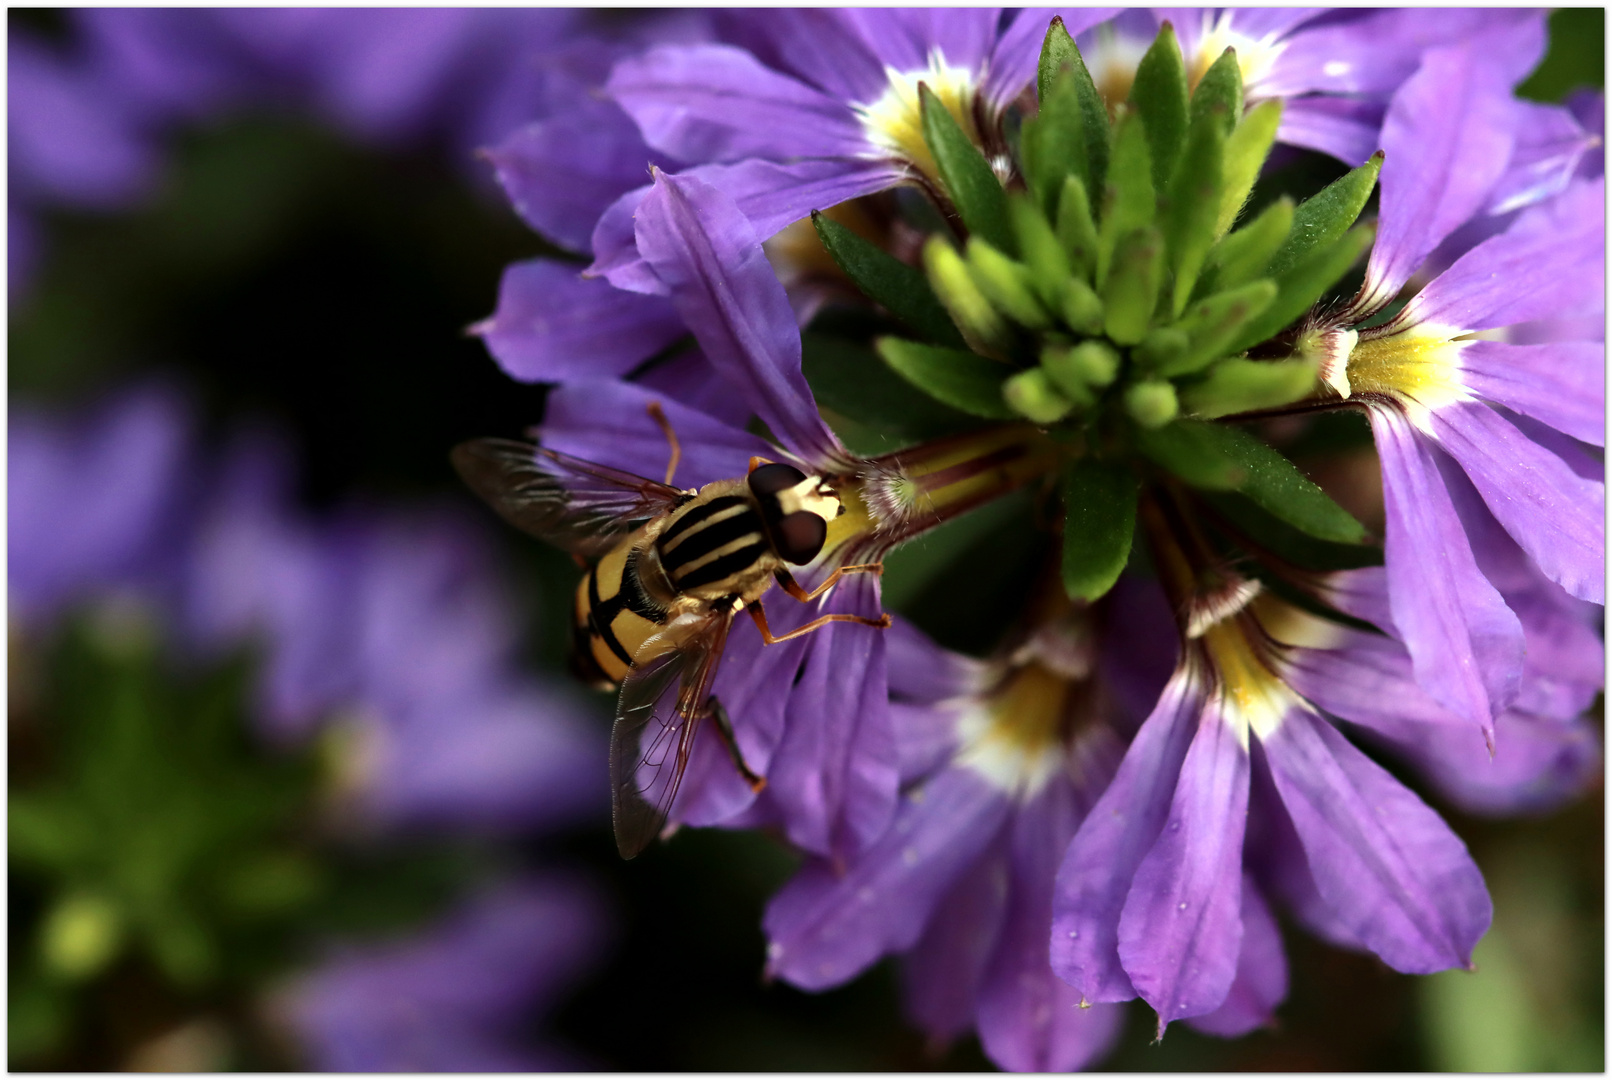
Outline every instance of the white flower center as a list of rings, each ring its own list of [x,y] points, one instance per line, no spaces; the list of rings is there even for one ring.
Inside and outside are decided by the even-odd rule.
[[[964,132],[978,145],[981,139],[974,118],[974,105],[977,93],[977,72],[949,65],[937,49],[929,55],[927,68],[914,71],[900,72],[887,68],[888,89],[874,102],[853,106],[874,149],[870,156],[881,158],[892,156],[908,163],[925,175],[934,178],[937,174],[936,164],[924,137],[919,86],[924,83],[948,110]]]

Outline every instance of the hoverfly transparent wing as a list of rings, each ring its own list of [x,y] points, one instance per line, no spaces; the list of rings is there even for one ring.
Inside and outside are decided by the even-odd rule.
[[[503,517],[522,530],[578,555],[598,558],[643,521],[676,507],[686,494],[657,481],[516,440],[485,438],[458,444],[450,454],[453,465],[465,482]]]
[[[613,822],[619,853],[628,860],[636,856],[659,835],[668,817],[690,757],[695,736],[706,713],[711,688],[733,616],[729,611],[710,611],[681,644],[634,668],[623,681],[611,741],[610,771],[613,797]]]

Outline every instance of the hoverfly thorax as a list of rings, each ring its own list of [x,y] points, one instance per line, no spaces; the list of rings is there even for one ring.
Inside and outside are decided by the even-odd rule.
[[[779,463],[768,463],[755,469],[748,475],[748,485],[757,502],[767,536],[779,558],[792,565],[807,565],[820,553],[826,539],[828,523],[845,511],[837,493],[818,477],[809,477],[794,467]]]

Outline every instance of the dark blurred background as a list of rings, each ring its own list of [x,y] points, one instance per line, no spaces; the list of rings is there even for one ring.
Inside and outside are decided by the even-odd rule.
[[[9,387],[13,401],[81,402],[105,387],[160,371],[196,389],[207,427],[216,434],[248,417],[267,417],[293,433],[301,457],[300,496],[310,507],[331,507],[355,495],[404,501],[435,494],[473,504],[447,466],[447,447],[472,435],[513,435],[542,416],[543,390],[508,380],[464,328],[491,312],[502,267],[545,250],[489,183],[435,146],[386,153],[351,141],[311,116],[246,115],[177,132],[156,197],[124,212],[47,212],[42,222],[43,252],[31,284],[11,309]],[[1161,1045],[1151,1044],[1152,1014],[1137,1002],[1118,1052],[1102,1067],[1118,1071],[1330,1070],[1597,1071],[1603,1067],[1603,801],[1600,793],[1543,820],[1481,822],[1437,806],[1469,844],[1494,893],[1496,923],[1477,951],[1478,972],[1411,978],[1293,931],[1285,935],[1294,979],[1279,1029],[1224,1043],[1175,1025]],[[895,967],[888,961],[849,987],[816,996],[762,982],[761,908],[794,867],[785,850],[761,835],[690,830],[632,863],[620,862],[604,825],[542,842],[543,854],[586,866],[612,893],[620,923],[609,960],[562,1002],[548,1026],[598,1064],[618,1070],[977,1070],[991,1067],[971,1039],[947,1050],[929,1047],[903,1023]],[[511,566],[532,629],[526,652],[533,669],[561,677],[573,567],[569,560],[484,516]],[[1551,52],[1523,92],[1556,101],[1575,87],[1603,85],[1604,12],[1573,8],[1553,15]],[[116,1032],[99,1031],[51,1060],[53,1068],[106,1068],[116,1057]],[[10,23],[61,41],[74,29],[58,11],[11,10]],[[974,576],[995,539],[990,533],[959,546],[943,575]],[[931,602],[914,615],[941,638],[966,638],[965,627],[947,625],[946,604]],[[594,699],[599,725],[608,724],[610,700]]]

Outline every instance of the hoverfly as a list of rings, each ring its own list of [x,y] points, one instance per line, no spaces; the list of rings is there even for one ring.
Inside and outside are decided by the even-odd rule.
[[[507,521],[591,565],[577,589],[574,610],[573,669],[600,689],[620,684],[610,752],[614,832],[621,856],[632,859],[660,834],[675,798],[701,721],[709,715],[739,771],[757,792],[766,782],[744,764],[723,709],[710,691],[733,617],[746,610],[769,646],[843,620],[884,629],[891,620],[839,613],[822,615],[780,636],[772,635],[760,600],[775,582],[801,603],[817,598],[846,573],[882,571],[881,563],[839,567],[808,593],[787,569],[812,563],[824,546],[829,522],[845,511],[839,496],[820,476],[809,476],[793,466],[752,457],[747,475],[681,491],[670,484],[681,455],[678,441],[657,404],[648,411],[666,433],[672,452],[664,483],[517,440],[477,439],[455,446],[451,458],[461,477]]]

